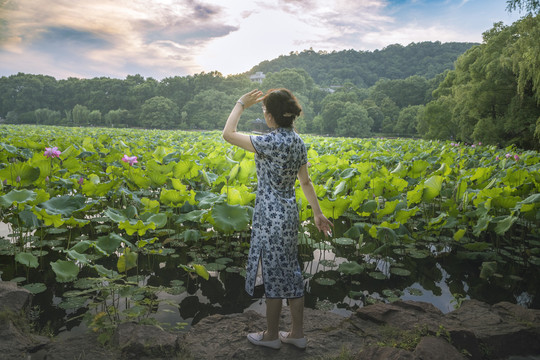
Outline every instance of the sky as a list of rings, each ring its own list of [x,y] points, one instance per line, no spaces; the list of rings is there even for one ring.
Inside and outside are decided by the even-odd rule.
[[[317,51],[339,51],[343,50],[372,51],[393,44],[407,45],[413,42],[431,41],[450,42],[482,42],[482,34],[500,20],[508,26],[524,14],[506,12],[506,0],[237,0],[0,0],[0,77],[20,73],[51,75],[57,79],[102,77],[121,78],[137,74],[159,80],[168,77],[192,75],[196,73],[218,71],[225,76],[246,72],[262,61],[309,49]]]

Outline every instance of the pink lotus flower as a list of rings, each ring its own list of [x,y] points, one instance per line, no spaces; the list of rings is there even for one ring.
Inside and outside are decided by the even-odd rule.
[[[518,161],[519,159],[519,157],[516,153],[514,156],[515,161]]]
[[[499,156],[497,154],[496,159],[497,161],[500,160]]]
[[[472,144],[471,147],[474,148],[477,146],[474,144]]]
[[[19,176],[16,177],[16,182],[20,183],[21,181],[21,177]]]
[[[83,185],[84,181],[84,178],[82,177],[81,176],[78,180],[78,184],[81,185]]]
[[[128,156],[124,154],[123,158],[121,160],[124,162],[129,163],[130,166],[132,166],[136,163],[138,163],[137,158],[137,156]]]
[[[57,147],[53,147],[49,148],[45,148],[44,156],[48,157],[49,158],[59,157],[61,153],[61,151],[59,151]]]
[[[511,155],[512,154],[508,153],[505,155],[507,159],[511,157]]]
[[[483,144],[480,142],[477,144],[480,146]]]

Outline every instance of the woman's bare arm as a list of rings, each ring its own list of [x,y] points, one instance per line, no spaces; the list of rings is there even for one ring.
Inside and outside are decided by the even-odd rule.
[[[250,92],[243,95],[235,105],[228,118],[222,133],[223,138],[228,142],[251,152],[255,152],[255,150],[249,136],[241,133],[237,132],[237,126],[243,110],[260,101],[263,92],[257,90],[253,90]]]
[[[315,224],[318,230],[324,233],[325,237],[331,235],[331,228],[333,225],[323,214],[319,204],[318,199],[316,194],[311,180],[307,168],[307,164],[305,164],[299,169],[298,176],[301,187],[314,213]]]

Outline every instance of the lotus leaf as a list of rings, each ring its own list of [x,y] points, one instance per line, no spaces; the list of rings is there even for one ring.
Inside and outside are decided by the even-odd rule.
[[[16,253],[15,260],[25,266],[33,268],[37,268],[39,264],[38,261],[37,257],[30,253],[24,252]]]
[[[70,282],[76,279],[78,275],[79,271],[79,267],[74,263],[70,261],[60,260],[55,261],[57,262],[51,262],[50,264],[52,268],[56,275],[56,281],[64,283],[65,282]]]
[[[124,273],[128,270],[137,266],[137,261],[138,255],[136,252],[132,252],[129,247],[128,248],[124,248],[124,253],[118,258],[117,265],[118,270],[120,273]]]
[[[237,205],[219,204],[214,206],[212,210],[212,217],[215,223],[216,228],[221,231],[225,233],[231,233],[235,231],[240,231],[246,228],[250,221],[250,217],[246,207],[245,206]]]
[[[377,280],[383,280],[387,278],[387,276],[381,272],[377,271],[372,271],[374,272],[369,272],[368,275],[373,278]]]
[[[351,261],[349,262],[341,263],[338,268],[337,270],[343,274],[352,275],[360,274],[364,271],[364,267],[356,262],[357,261]]]
[[[79,195],[66,195],[58,197],[54,197],[38,205],[40,207],[47,210],[48,213],[53,214],[61,214],[66,217],[69,217],[75,212],[87,209],[86,205],[87,199],[86,197]]]
[[[37,193],[29,190],[24,189],[22,190],[12,190],[8,193],[0,197],[0,206],[7,208],[14,204],[32,203],[37,197]]]
[[[47,290],[47,288],[45,284],[41,283],[30,283],[32,284],[27,284],[22,287],[29,291],[33,294],[38,294],[43,292]]]
[[[409,270],[397,267],[391,267],[390,272],[391,273],[395,275],[402,276],[408,276],[412,273]]]
[[[320,285],[327,286],[331,286],[336,284],[336,281],[333,279],[322,277],[320,277],[313,280]]]

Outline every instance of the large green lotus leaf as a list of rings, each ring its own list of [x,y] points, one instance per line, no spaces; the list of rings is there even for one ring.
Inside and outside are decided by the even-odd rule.
[[[52,268],[56,275],[56,280],[63,283],[72,281],[76,279],[78,275],[79,271],[79,267],[74,263],[70,261],[60,260],[55,261],[57,262],[51,262],[50,264]]]
[[[162,189],[160,196],[160,200],[162,204],[175,207],[180,207],[185,204],[186,201],[191,204],[195,204],[195,193],[193,190],[185,191],[179,191],[172,189]]]
[[[128,235],[133,235],[136,231],[141,237],[145,234],[147,230],[152,229],[156,229],[156,225],[152,222],[146,224],[141,220],[125,220],[127,221],[120,222],[118,226],[120,230],[121,229],[124,229]]]
[[[439,195],[441,191],[443,180],[444,182],[444,177],[436,175],[431,177],[424,182],[424,188],[422,196],[422,200],[427,202],[430,201]]]
[[[114,270],[105,268],[104,266],[100,265],[94,265],[93,268],[97,271],[100,276],[112,279],[119,278],[120,278],[120,275]]]
[[[221,231],[228,234],[236,231],[240,231],[246,228],[250,221],[250,216],[247,207],[239,205],[231,205],[224,203],[224,204],[216,204],[212,210],[212,217],[215,223],[216,228]]]
[[[411,206],[419,203],[422,201],[424,186],[424,184],[417,184],[414,189],[407,192],[407,203],[408,207],[412,207]]]
[[[407,174],[408,170],[408,168],[401,162],[399,162],[397,166],[390,173],[401,178],[405,176]]]
[[[424,160],[415,160],[412,165],[408,173],[408,175],[412,178],[417,178],[423,175],[426,170],[429,167],[430,163]]]
[[[341,238],[337,238],[333,239],[334,243],[341,245],[345,245],[346,246],[355,244],[355,242],[353,239],[345,237],[339,237]]]
[[[368,200],[361,206],[360,211],[364,213],[370,214],[377,210],[378,206],[378,204],[376,200]]]
[[[324,215],[329,218],[337,219],[343,215],[348,208],[351,201],[350,199],[342,198],[338,198],[334,201],[332,201],[327,198],[320,201],[320,206]]]
[[[103,196],[118,185],[122,181],[117,179],[109,182],[104,183],[92,181],[93,180],[85,181],[82,187],[82,192],[89,197],[99,196]],[[94,177],[90,179],[97,179]]]
[[[529,181],[530,176],[528,171],[525,169],[517,169],[513,167],[507,170],[507,173],[505,177],[501,179],[503,183],[509,186],[515,187],[523,184]]]
[[[27,284],[22,287],[29,291],[33,294],[38,294],[43,292],[47,290],[47,288],[45,284],[41,283],[30,283],[32,284]]]
[[[506,217],[502,220],[498,221],[496,226],[495,229],[495,233],[499,235],[504,235],[512,226],[518,219],[518,217],[511,215]]]
[[[83,227],[90,222],[90,220],[80,219],[75,218],[72,216],[68,219],[64,219],[64,224],[69,226],[76,227]]]
[[[224,186],[221,191],[222,194],[226,194],[229,204],[234,205],[248,205],[255,199],[256,195],[249,189],[243,184],[239,185],[233,186]]]
[[[343,170],[340,174],[340,178],[344,179],[348,179],[351,178],[359,172],[354,168],[350,168]]]
[[[199,175],[199,170],[203,168],[202,166],[195,163],[195,161],[181,160],[173,167],[173,174],[175,178],[182,179],[190,179],[195,177]]]
[[[401,268],[396,267],[392,267],[390,270],[391,273],[395,275],[402,276],[408,276],[412,273],[409,270]]]
[[[0,197],[0,206],[5,207],[9,207],[14,204],[25,203],[30,203],[36,199],[38,193],[28,190],[24,189],[22,190],[12,190],[8,193]]]
[[[134,252],[131,251],[130,248],[125,248],[123,253],[119,258],[117,262],[117,266],[118,270],[120,273],[124,273],[128,270],[137,266],[137,262],[138,254]]]
[[[391,214],[395,211],[396,207],[401,200],[399,199],[392,201],[388,201],[385,203],[385,207],[378,212],[377,217],[379,220],[382,219],[383,216]]]
[[[162,146],[158,146],[152,154],[152,157],[158,161],[161,162],[163,162],[163,158],[169,154],[175,152],[175,149],[167,147]],[[174,165],[174,163],[169,163],[172,164],[171,168],[171,170]]]
[[[82,254],[92,246],[92,241],[82,240],[76,244],[69,249],[72,250]]]
[[[142,199],[141,197],[141,202],[144,206],[144,210],[145,212],[149,212],[158,213],[160,209],[160,205],[159,201],[150,199],[145,197],[143,197]]]
[[[148,177],[144,176],[145,172],[144,174],[141,169],[128,168],[130,169],[124,171],[124,177],[131,181],[132,182],[139,188],[144,189],[149,187],[151,183],[151,181]]]
[[[153,171],[147,171],[147,175],[150,180],[152,185],[157,186],[161,186],[166,183],[169,178],[169,176],[168,175]]]
[[[44,221],[45,225],[48,226],[53,225],[56,229],[64,224],[64,221],[61,214],[49,214],[44,208],[40,209],[35,206],[32,208],[32,212],[36,215],[38,219]]]
[[[107,235],[99,237],[97,241],[95,241],[94,246],[101,252],[105,255],[110,255],[114,253],[120,246],[124,239],[119,235],[115,233],[111,233]]]
[[[333,193],[333,197],[336,197],[344,193],[348,190],[347,181],[343,180],[342,181],[335,183],[337,184],[334,189]]]
[[[364,271],[364,267],[356,262],[357,261],[350,261],[352,262],[348,262],[342,263],[340,264],[337,270],[342,273],[344,274],[351,275],[360,274]]]
[[[350,206],[352,209],[356,211],[360,206],[369,196],[369,191],[366,189],[362,190],[355,190],[351,197],[351,202]]]
[[[240,163],[240,169],[238,175],[238,180],[243,184],[244,184],[248,183],[251,178],[255,176],[256,172],[255,163],[253,160],[247,159],[243,159]]]
[[[492,216],[486,215],[482,215],[477,221],[473,228],[473,233],[475,236],[479,236],[482,232],[486,230],[492,218]]]
[[[0,179],[4,179],[8,185],[17,186],[17,185],[26,186],[33,184],[33,182],[39,178],[40,174],[40,169],[36,167],[31,166],[26,163],[13,163],[0,170]]]
[[[138,217],[145,223],[154,223],[157,229],[164,227],[167,223],[167,215],[164,213],[155,214],[150,212],[145,212],[147,213],[143,213]]]
[[[112,208],[108,208],[108,209],[104,211],[104,215],[106,216],[113,221],[117,223],[119,223],[128,220],[128,218],[124,212],[120,210]]]
[[[38,205],[40,207],[47,210],[51,214],[61,214],[66,217],[70,217],[72,213],[78,211],[86,209],[86,204],[87,198],[83,196],[79,195],[63,195],[65,196],[54,197],[45,202]]]
[[[397,241],[397,236],[394,230],[390,228],[381,226],[377,228],[377,233],[376,235],[379,240],[385,243],[393,243],[393,242]]]
[[[453,238],[454,240],[459,242],[462,239],[466,232],[466,229],[459,229],[454,233]]]
[[[200,209],[202,210],[195,210],[188,213],[180,214],[176,220],[175,223],[179,224],[185,222],[185,221],[200,222],[204,215],[206,215],[209,211],[210,210],[206,210]]]
[[[399,210],[396,212],[395,219],[398,223],[404,224],[421,209],[417,208],[419,207],[413,207],[415,208],[404,210]]]
[[[72,250],[67,250],[66,252],[70,258],[79,262],[80,263],[85,264],[89,264],[89,260],[87,256],[76,251]]]
[[[522,199],[518,196],[499,196],[492,199],[492,204],[495,208],[499,208],[510,209],[515,207],[521,200]]]
[[[39,264],[38,263],[38,258],[34,255],[30,253],[24,252],[20,252],[15,256],[15,260],[25,266],[33,268],[37,268]]]
[[[38,219],[36,215],[30,210],[24,210],[20,212],[19,212],[18,216],[24,226],[28,228],[36,228],[40,226],[39,220]]]
[[[70,171],[70,173],[77,173],[81,171],[83,167],[83,163],[78,158],[74,157],[70,157],[62,161],[62,167]]]

